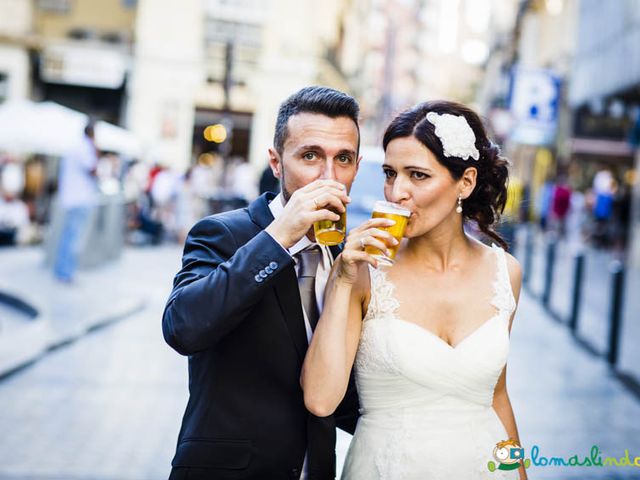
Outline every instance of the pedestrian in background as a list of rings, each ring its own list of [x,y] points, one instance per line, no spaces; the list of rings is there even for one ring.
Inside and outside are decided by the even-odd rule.
[[[553,191],[551,209],[551,216],[553,223],[554,229],[559,234],[560,238],[564,238],[566,234],[566,224],[567,218],[571,204],[571,198],[572,192],[567,180],[567,176],[564,174],[559,174]]]
[[[243,206],[248,204],[258,196],[258,191],[256,178],[254,169],[245,159],[238,157],[231,162],[228,181],[229,193],[231,197],[236,198],[241,202],[245,202]]]
[[[98,191],[96,177],[98,153],[95,143],[94,123],[90,121],[84,129],[84,135],[80,142],[66,155],[62,158],[58,188],[58,203],[63,212],[62,229],[57,247],[54,265],[54,274],[59,281],[67,283],[72,282],[76,272],[81,241],[87,230],[92,210],[96,205]]]
[[[593,209],[593,215],[595,222],[592,238],[596,247],[605,247],[609,245],[610,241],[610,226],[609,224],[613,209],[614,197],[614,192],[616,187],[613,175],[609,169],[601,169],[595,175],[593,181],[593,193],[595,197]]]
[[[22,167],[13,159],[8,158],[4,161],[0,160],[0,246],[7,245],[13,245],[23,243],[27,240],[28,232],[30,225],[30,217],[28,207],[20,198],[23,192],[24,186],[24,172]]]
[[[611,224],[611,239],[613,248],[618,252],[622,252],[626,249],[629,226],[631,218],[631,186],[624,181],[618,187],[615,193],[614,200],[612,207]]]
[[[587,194],[578,190],[573,190],[570,199],[570,205],[567,216],[566,223],[566,228],[567,240],[572,244],[576,246],[582,246],[586,239],[588,234],[589,216],[587,201]]]
[[[544,231],[545,233],[548,227],[552,203],[553,193],[555,186],[554,182],[551,176],[549,175],[537,193],[536,205],[539,224],[543,232]]]

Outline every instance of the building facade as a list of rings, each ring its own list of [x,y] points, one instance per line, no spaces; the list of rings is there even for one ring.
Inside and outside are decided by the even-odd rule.
[[[33,41],[31,34],[32,18],[32,3],[22,0],[0,0],[0,102],[29,98],[31,81],[30,76],[30,67],[29,48]]]

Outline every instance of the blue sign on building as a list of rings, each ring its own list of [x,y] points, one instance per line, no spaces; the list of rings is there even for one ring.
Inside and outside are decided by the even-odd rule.
[[[510,108],[514,122],[514,127],[510,139],[518,143],[536,145],[550,145],[554,143],[557,128],[560,97],[561,80],[558,75],[548,70],[536,70],[520,68],[513,68],[510,95]]]

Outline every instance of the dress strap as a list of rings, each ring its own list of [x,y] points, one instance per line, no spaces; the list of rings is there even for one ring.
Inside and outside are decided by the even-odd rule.
[[[516,304],[512,289],[511,283],[508,271],[506,255],[505,251],[499,246],[492,244],[492,248],[496,255],[497,266],[496,277],[493,283],[494,289],[494,296],[491,303],[501,312],[510,316],[516,308]]]

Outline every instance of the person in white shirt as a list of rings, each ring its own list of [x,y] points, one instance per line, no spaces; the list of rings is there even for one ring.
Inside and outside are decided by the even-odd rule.
[[[85,128],[83,137],[79,144],[62,158],[59,180],[58,193],[59,206],[64,210],[64,216],[62,230],[57,248],[54,266],[54,275],[59,281],[68,283],[73,281],[76,270],[81,238],[85,234],[92,210],[96,204],[98,191],[96,179],[96,169],[98,158],[98,154],[94,139],[94,124],[90,121]]]

